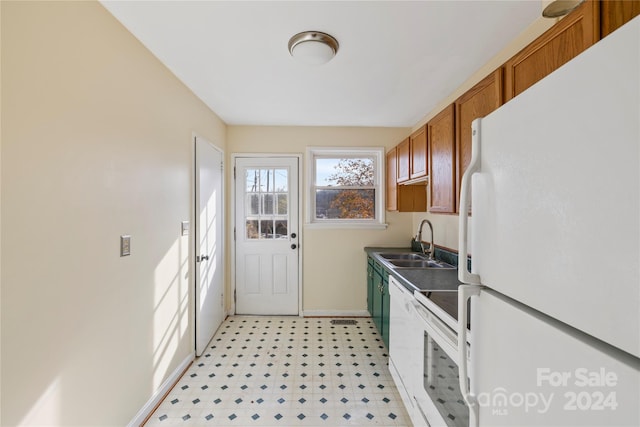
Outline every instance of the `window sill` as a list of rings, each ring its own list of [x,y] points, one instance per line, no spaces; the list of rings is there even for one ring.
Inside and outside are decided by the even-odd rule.
[[[303,224],[305,229],[369,229],[384,230],[388,228],[388,224],[384,223],[359,223],[325,222],[319,223],[321,222],[311,223],[307,223]]]

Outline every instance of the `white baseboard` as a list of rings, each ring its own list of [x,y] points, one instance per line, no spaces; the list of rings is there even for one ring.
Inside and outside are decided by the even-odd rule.
[[[370,317],[369,311],[365,310],[304,310],[302,314],[303,317]]]
[[[163,383],[150,399],[139,411],[133,419],[129,423],[126,427],[139,427],[152,412],[165,396],[177,382],[183,373],[195,358],[195,353],[193,352],[187,356],[167,379]]]

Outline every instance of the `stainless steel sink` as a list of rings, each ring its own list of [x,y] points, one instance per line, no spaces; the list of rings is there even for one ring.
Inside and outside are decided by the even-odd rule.
[[[426,256],[420,254],[414,253],[382,253],[378,255],[387,260],[410,260],[425,261],[427,260]]]
[[[415,268],[426,268],[449,269],[455,269],[455,266],[439,261],[430,260],[424,259],[393,259],[388,261],[393,265],[402,268],[406,267]]]

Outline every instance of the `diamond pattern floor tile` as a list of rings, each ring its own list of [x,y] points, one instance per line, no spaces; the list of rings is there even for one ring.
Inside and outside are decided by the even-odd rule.
[[[169,426],[411,426],[410,421],[389,372],[387,351],[370,319],[358,319],[354,325],[335,325],[327,318],[232,316],[222,324],[203,355],[196,360],[146,423],[146,427]]]

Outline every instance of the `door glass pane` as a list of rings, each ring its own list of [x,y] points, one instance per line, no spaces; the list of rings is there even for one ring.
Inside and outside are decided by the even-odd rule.
[[[288,221],[286,220],[276,220],[275,222],[276,226],[275,231],[276,229],[276,233],[275,238],[282,239],[287,239],[288,237]]]
[[[248,210],[247,215],[252,215],[250,216],[258,215],[259,213],[259,195],[257,194],[248,194],[248,199],[247,208]]]
[[[262,197],[262,214],[265,215],[273,215],[274,211],[274,198],[273,194],[263,194]]]
[[[247,239],[258,239],[259,237],[258,225],[258,221],[256,220],[247,220],[246,223],[246,235]]]
[[[265,239],[270,239],[274,237],[274,233],[273,220],[261,220],[260,223],[260,238]]]
[[[287,215],[288,211],[288,199],[287,194],[277,194],[277,214],[280,215]]]
[[[266,170],[260,170],[260,183],[259,187],[261,192],[268,192],[273,191],[274,181],[274,175],[273,170],[268,169]]]
[[[247,169],[245,178],[246,180],[246,192],[257,192],[259,188],[259,170],[251,169]]]
[[[275,172],[275,188],[274,186],[275,191],[284,192],[288,191],[288,170],[284,169],[277,169],[273,172]]]

